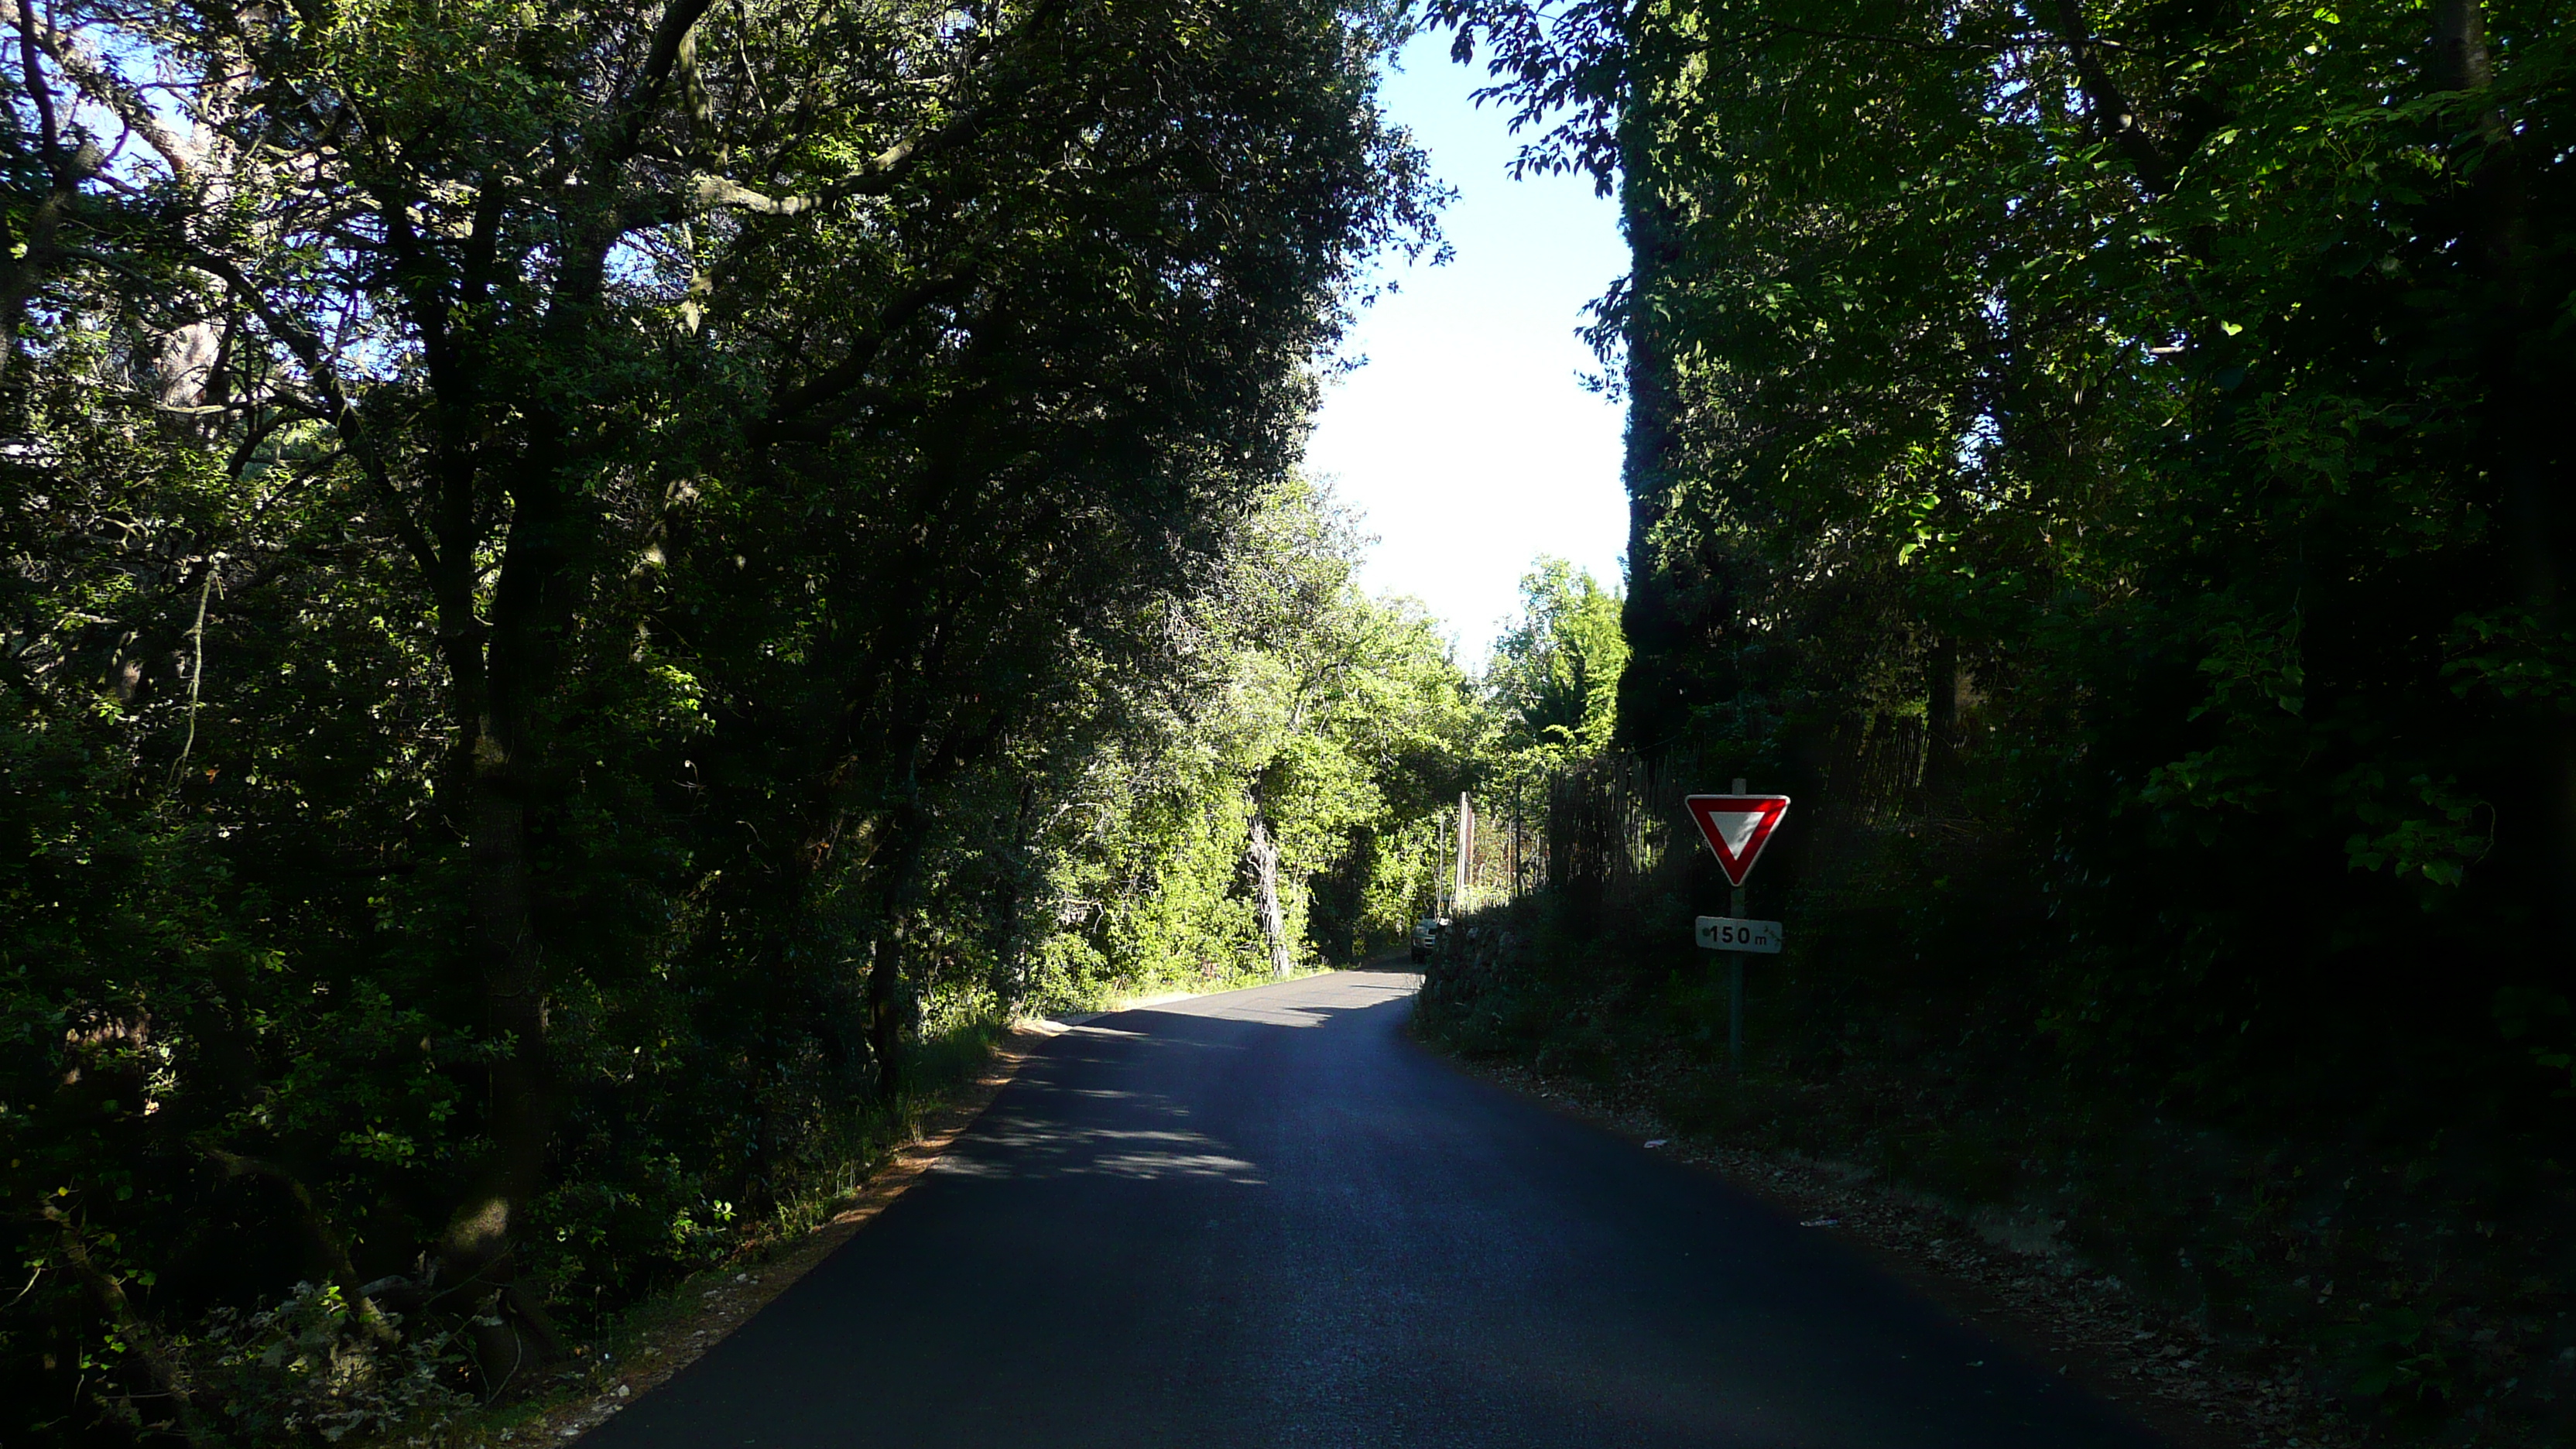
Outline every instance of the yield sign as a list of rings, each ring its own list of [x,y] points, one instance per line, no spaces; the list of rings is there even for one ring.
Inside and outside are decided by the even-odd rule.
[[[1784,795],[1689,795],[1683,800],[1733,886],[1741,888],[1771,835],[1782,821],[1791,799]]]

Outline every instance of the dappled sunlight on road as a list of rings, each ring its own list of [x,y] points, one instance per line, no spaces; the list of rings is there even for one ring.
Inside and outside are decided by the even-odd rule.
[[[1191,1125],[1189,1107],[1149,1091],[1063,1083],[1063,1077],[1087,1070],[1131,1071],[1140,1059],[1178,1053],[1248,1053],[1259,1033],[1243,1033],[1243,1026],[1310,1028],[1411,997],[1421,980],[1415,972],[1337,972],[1297,982],[1189,998],[1085,1020],[1062,1029],[1048,1068],[1019,1082],[1016,1100],[1001,1104],[930,1170],[944,1176],[993,1180],[1092,1176],[1140,1181],[1186,1180],[1265,1186],[1263,1170],[1233,1145]],[[1103,1120],[1103,1109],[1114,1103],[1116,1127]]]
[[[931,1172],[954,1176],[995,1179],[1094,1175],[1144,1180],[1193,1178],[1259,1186],[1264,1182],[1254,1164],[1230,1153],[1225,1143],[1196,1131],[1067,1127],[1035,1118],[1014,1116],[980,1123],[972,1151],[953,1151],[933,1165]]]
[[[931,1167],[934,1173],[987,1180],[1094,1176],[1139,1180],[1192,1179],[1261,1186],[1259,1169],[1227,1143],[1187,1124],[1190,1108],[1150,1091],[1064,1085],[1036,1076],[1020,1083],[1023,1100],[987,1113],[972,1135]],[[1117,1115],[1101,1117],[1104,1106]]]
[[[1346,1013],[1374,1008],[1414,995],[1422,979],[1417,972],[1348,971],[1277,986],[1222,993],[1122,1013],[1108,1020],[1170,1015],[1303,1028],[1321,1026]]]

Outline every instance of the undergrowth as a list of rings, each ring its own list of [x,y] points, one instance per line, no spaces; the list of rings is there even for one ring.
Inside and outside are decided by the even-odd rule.
[[[335,1301],[327,1290],[300,1289],[297,1297],[265,1313],[208,1325],[208,1383],[222,1383],[230,1426],[253,1442],[460,1446],[496,1442],[573,1400],[586,1398],[653,1339],[701,1314],[707,1285],[768,1262],[853,1205],[890,1153],[921,1137],[927,1118],[958,1101],[990,1063],[1010,1023],[987,1015],[950,1023],[913,1043],[904,1078],[911,1086],[894,1102],[864,1107],[839,1124],[833,1152],[812,1156],[783,1182],[776,1203],[762,1215],[739,1214],[696,1239],[691,1259],[660,1275],[629,1301],[568,1316],[571,1357],[499,1383],[480,1382],[462,1345],[447,1342],[375,1345],[329,1311]]]

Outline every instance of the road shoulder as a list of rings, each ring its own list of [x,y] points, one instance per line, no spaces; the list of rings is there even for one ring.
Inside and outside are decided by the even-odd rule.
[[[1895,1277],[1949,1312],[2122,1409],[2179,1449],[2346,1449],[2362,1440],[2314,1401],[2294,1375],[2268,1376],[2219,1361],[2214,1341],[2193,1323],[2140,1305],[2117,1278],[2091,1270],[2064,1247],[2000,1221],[1984,1221],[1935,1199],[1879,1184],[1853,1167],[1786,1154],[1740,1150],[1676,1132],[1653,1114],[1577,1077],[1544,1077],[1526,1066],[1464,1059],[1424,1042],[1425,1048],[1462,1070],[1673,1159],[1707,1170],[1812,1230],[1837,1234]]]

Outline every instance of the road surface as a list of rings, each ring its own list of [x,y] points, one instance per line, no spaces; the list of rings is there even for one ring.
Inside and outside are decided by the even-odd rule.
[[[1416,977],[1360,970],[1102,1017],[1044,1046],[933,1171],[728,1340],[587,1437],[586,1449],[1100,1446],[1739,1446],[1743,1449],[2089,1449],[2155,1442],[2061,1380],[1943,1316],[1820,1230],[1803,1230],[1717,1180],[1448,1068],[1402,1035]]]

